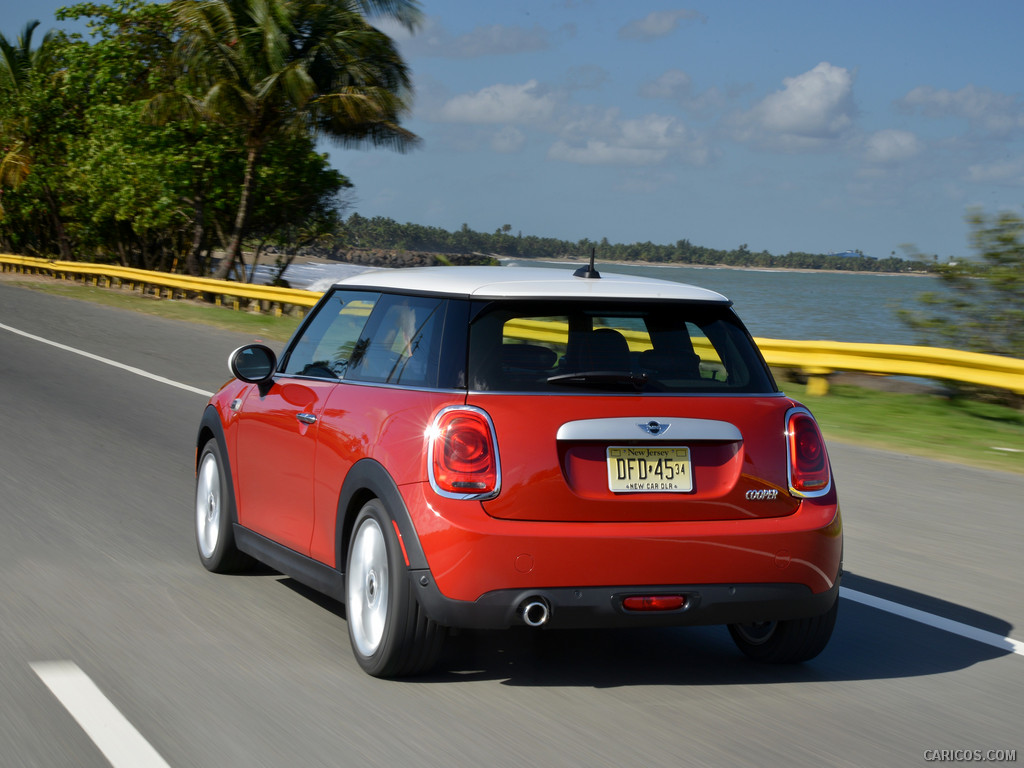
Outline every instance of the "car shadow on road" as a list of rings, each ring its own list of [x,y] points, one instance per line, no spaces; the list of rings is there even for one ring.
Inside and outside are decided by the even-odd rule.
[[[838,622],[830,644],[819,657],[798,666],[763,665],[747,659],[735,647],[725,627],[584,631],[541,631],[519,628],[502,632],[462,632],[450,639],[436,674],[419,680],[441,682],[471,679],[500,679],[507,685],[613,687],[643,685],[714,685],[867,680],[943,674],[1006,655],[1011,652],[973,640],[841,597]],[[853,574],[845,574],[842,586],[1007,637],[1013,626],[1001,619],[961,606]]]
[[[407,682],[434,684],[474,680],[495,680],[511,686],[582,686],[602,688],[643,685],[698,685],[763,684],[883,679],[943,674],[1006,655],[1011,652],[841,597],[837,626],[827,649],[815,659],[800,665],[765,665],[747,659],[735,647],[725,626],[652,629],[551,630],[520,627],[498,631],[455,630],[447,640],[438,668],[428,675],[411,678]],[[842,579],[844,589],[881,598],[1006,637],[1013,628],[1008,622],[966,607],[847,572]],[[282,583],[344,619],[344,605],[284,577]]]

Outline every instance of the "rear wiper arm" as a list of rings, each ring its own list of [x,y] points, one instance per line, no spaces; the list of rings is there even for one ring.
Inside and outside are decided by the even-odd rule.
[[[646,374],[636,374],[631,372],[617,371],[583,371],[552,376],[547,378],[546,383],[567,386],[585,386],[590,385],[620,387],[627,384],[638,392],[647,386],[648,378]]]

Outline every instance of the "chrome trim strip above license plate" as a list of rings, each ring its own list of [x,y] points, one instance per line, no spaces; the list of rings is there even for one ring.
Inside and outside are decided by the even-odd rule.
[[[731,423],[717,420],[664,417],[641,417],[631,418],[616,417],[570,421],[560,426],[556,435],[557,440],[573,441],[665,440],[673,442],[714,441],[738,442],[743,440],[739,429]],[[657,429],[651,429],[652,423],[658,425]]]

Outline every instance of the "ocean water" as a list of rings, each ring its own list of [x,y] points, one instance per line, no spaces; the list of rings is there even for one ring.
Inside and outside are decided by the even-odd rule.
[[[939,280],[932,276],[864,273],[805,272],[669,266],[617,265],[598,266],[599,270],[652,277],[692,284],[719,292],[732,300],[736,311],[754,336],[779,339],[806,340],[824,340],[890,344],[918,344],[921,339],[897,317],[897,310],[903,308],[914,309],[922,292],[943,290]]]
[[[899,308],[914,309],[922,292],[943,290],[937,278],[929,276],[861,273],[803,272],[674,266],[599,264],[598,271],[653,277],[696,285],[719,292],[731,299],[737,312],[754,336],[779,339],[844,341],[891,344],[915,344],[920,342],[913,330],[900,321],[896,313]],[[289,268],[285,276],[293,287],[323,291],[335,281],[370,269],[352,264],[295,264]],[[536,266],[554,269],[575,269],[573,264],[516,260],[506,262],[503,267]],[[266,282],[273,276],[274,270],[259,268],[256,282]]]

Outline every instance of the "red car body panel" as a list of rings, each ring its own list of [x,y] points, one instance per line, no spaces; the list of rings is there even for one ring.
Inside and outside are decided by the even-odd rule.
[[[313,482],[314,461],[321,424],[319,418],[327,399],[337,388],[332,382],[283,379],[273,383],[265,393],[255,386],[244,396],[236,425],[236,479],[238,484],[239,522],[252,530],[302,554],[308,554],[314,525]],[[301,414],[317,420],[310,424],[299,420]]]
[[[387,468],[397,485],[426,482],[426,453],[427,429],[435,412],[446,406],[463,402],[465,398],[455,393],[414,391],[369,385],[336,386],[322,414],[318,449],[315,462],[313,494],[316,519],[310,550],[312,558],[329,565],[335,566],[339,491],[346,474],[357,461],[364,458],[374,459]]]
[[[785,583],[803,583],[816,593],[830,589],[838,578],[842,548],[842,528],[836,499],[804,500],[788,518],[688,522],[586,523],[495,520],[486,514],[479,502],[450,500],[437,497],[425,483],[402,486],[402,495],[413,518],[434,577],[442,593],[449,598],[471,601],[496,588],[580,587],[610,585]]]

